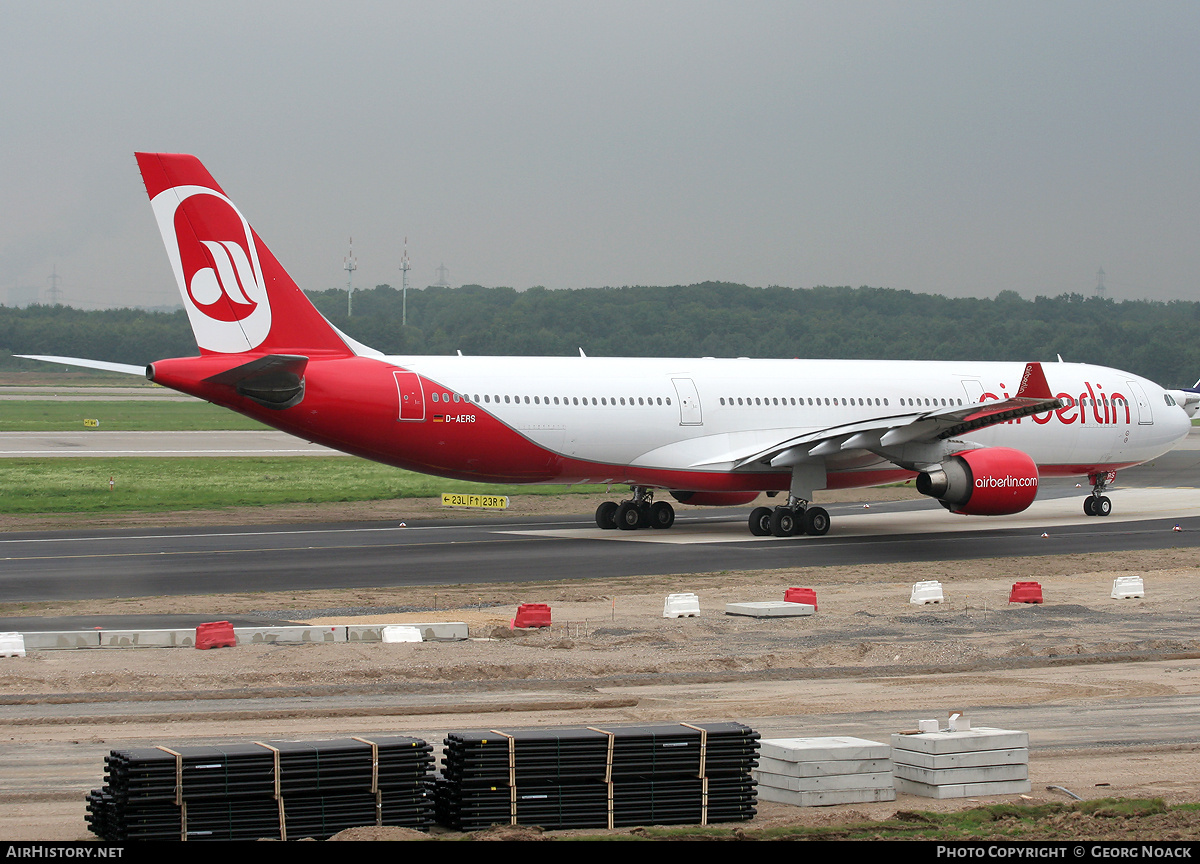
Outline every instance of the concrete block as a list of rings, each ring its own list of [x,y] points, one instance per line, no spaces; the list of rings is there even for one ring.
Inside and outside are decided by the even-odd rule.
[[[468,625],[464,622],[404,622],[401,626],[416,627],[421,633],[422,641],[460,641],[468,639]],[[374,625],[345,625],[347,642],[382,642],[382,632],[385,627],[396,625],[378,624]]]
[[[898,777],[894,780],[896,792],[936,799],[960,798],[981,796],[1025,793],[1031,790],[1030,780],[1017,781],[939,786],[920,783]]]
[[[759,801],[769,801],[803,807],[828,806],[843,804],[865,803],[895,801],[896,797],[896,790],[892,788],[855,790],[835,790],[815,792],[805,792],[793,791],[761,785],[756,788]]]
[[[892,759],[897,791],[937,799],[1027,792],[1030,788],[1028,777],[1028,733],[1017,731],[981,727],[971,730],[945,731],[915,734],[893,734]]]
[[[100,631],[96,630],[80,631],[32,632],[23,634],[26,650],[63,650],[87,648],[98,648],[100,644]]]
[[[968,768],[998,765],[1027,765],[1029,760],[1028,750],[1021,748],[1008,749],[986,750],[936,755],[911,751],[892,751],[902,759],[902,764],[929,769],[940,770],[956,768]]]
[[[1020,780],[1028,780],[1028,764],[998,765],[941,769],[929,769],[896,762],[893,769],[895,777],[931,785],[958,785]]]
[[[847,736],[827,737],[760,739],[760,756],[791,762],[806,762],[885,759],[891,759],[891,748],[888,744]]]
[[[948,731],[916,734],[903,734],[897,733],[892,735],[893,762],[898,760],[896,751],[903,750],[932,754],[960,753],[974,751],[1019,748],[1028,749],[1028,733],[984,727],[979,727],[970,730],[953,732]]]
[[[738,615],[758,618],[781,617],[795,617],[811,615],[816,611],[814,605],[781,601],[762,601],[753,602],[728,603],[725,610],[727,615]]]
[[[239,645],[254,644],[298,644],[318,642],[332,643],[346,641],[345,627],[341,625],[331,626],[318,626],[248,627],[234,628]]]
[[[759,768],[751,770],[752,776],[761,788],[765,785],[777,789],[808,792],[819,791],[864,790],[889,789],[893,788],[893,776],[891,770],[878,773],[849,774],[809,777],[798,777],[772,773]]]
[[[149,648],[194,647],[196,632],[194,628],[184,629],[136,630],[97,630],[100,648]]]
[[[786,761],[760,755],[758,759],[758,768],[765,772],[782,776],[799,777],[812,777],[835,776],[849,774],[867,774],[890,773],[892,769],[891,758],[850,760],[834,760],[803,762]]]

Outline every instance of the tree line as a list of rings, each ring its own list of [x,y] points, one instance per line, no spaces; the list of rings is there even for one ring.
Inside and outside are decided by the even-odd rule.
[[[762,288],[714,282],[682,286],[641,286],[564,290],[463,287],[408,290],[406,327],[402,325],[402,292],[387,285],[355,292],[352,317],[346,316],[346,292],[340,288],[307,294],[330,322],[359,341],[390,354],[576,355],[581,347],[589,356],[727,356],[886,359],[1053,361],[1060,354],[1064,360],[1107,365],[1134,372],[1169,387],[1190,386],[1200,377],[1200,302],[1120,301],[1074,293],[1026,300],[1010,290],[988,299],[956,298],[871,287]],[[33,306],[17,309],[0,306],[0,356],[21,353],[68,355],[135,364],[197,353],[184,311],[168,313],[126,309],[87,311],[61,306]]]

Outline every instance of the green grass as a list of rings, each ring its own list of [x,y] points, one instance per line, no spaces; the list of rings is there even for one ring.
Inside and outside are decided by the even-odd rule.
[[[8,458],[0,463],[5,478],[0,491],[0,512],[12,515],[52,512],[138,512],[164,510],[204,510],[249,505],[344,502],[435,497],[444,492],[474,492],[484,494],[551,494],[604,491],[604,486],[502,486],[441,479],[347,456],[306,456],[267,458],[242,456],[226,458],[169,458],[147,457],[98,458]],[[108,489],[108,479],[113,477],[113,492]]]
[[[502,495],[561,494],[568,491],[588,493],[604,490],[604,486],[503,486],[447,480],[411,472],[352,457],[331,456],[327,457],[297,457],[163,458],[152,457],[25,459],[1,459],[0,511],[9,515],[58,512],[105,513],[208,509],[253,505],[363,501],[436,496],[446,491]],[[113,477],[114,489],[109,492],[109,477]]]
[[[84,402],[0,400],[0,432],[44,432],[85,431],[84,419],[99,419],[98,431],[203,431],[226,430],[263,430],[269,427],[235,412],[202,401],[180,402],[163,400],[145,401],[88,401]]]
[[[12,515],[43,513],[109,513],[211,509],[251,505],[364,501],[437,496],[446,491],[510,496],[598,491],[604,487],[510,486],[443,480],[351,457],[248,457],[160,458],[156,457],[0,459],[0,512]],[[205,402],[141,401],[100,401],[90,402],[1,400],[0,405],[0,432],[44,432],[85,431],[84,418],[99,420],[99,431],[181,431],[260,430],[270,428],[239,414]]]
[[[1087,836],[1088,819],[1127,824],[1131,837],[1137,837],[1137,821],[1169,812],[1192,810],[1192,805],[1168,808],[1162,799],[1113,799],[1025,806],[998,804],[954,812],[899,811],[891,819],[824,826],[799,826],[764,829],[753,829],[733,824],[703,827],[693,826],[675,828],[653,827],[640,828],[632,835],[579,837],[574,839],[626,841],[635,840],[905,840],[977,841],[982,840],[1061,839],[1061,835],[1074,829]],[[1055,825],[1056,820],[1071,819],[1066,828]]]

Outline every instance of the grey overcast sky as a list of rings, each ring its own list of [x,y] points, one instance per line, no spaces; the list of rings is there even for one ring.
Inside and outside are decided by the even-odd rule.
[[[1101,267],[1111,297],[1200,300],[1200,2],[1022,0],[938,2],[623,2],[303,2],[0,1],[0,303],[46,302],[54,267],[64,303],[87,308],[179,302],[132,153],[136,150],[191,152],[199,157],[303,288],[345,287],[343,258],[353,235],[358,287],[400,283],[401,245],[407,235],[414,287],[432,284],[443,261],[451,283],[561,288],[722,280],[761,286],[870,285],[962,296],[1092,293]]]

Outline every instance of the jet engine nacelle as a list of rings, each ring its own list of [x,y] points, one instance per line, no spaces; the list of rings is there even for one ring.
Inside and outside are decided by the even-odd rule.
[[[738,506],[752,502],[761,494],[757,491],[721,492],[705,492],[672,490],[670,493],[677,501],[691,505],[710,506]]]
[[[959,452],[949,457],[939,465],[917,474],[916,483],[918,492],[936,498],[951,512],[968,515],[1007,515],[1024,511],[1036,497],[1039,477],[1037,467],[1032,458],[1023,452],[1011,448],[994,447]]]

